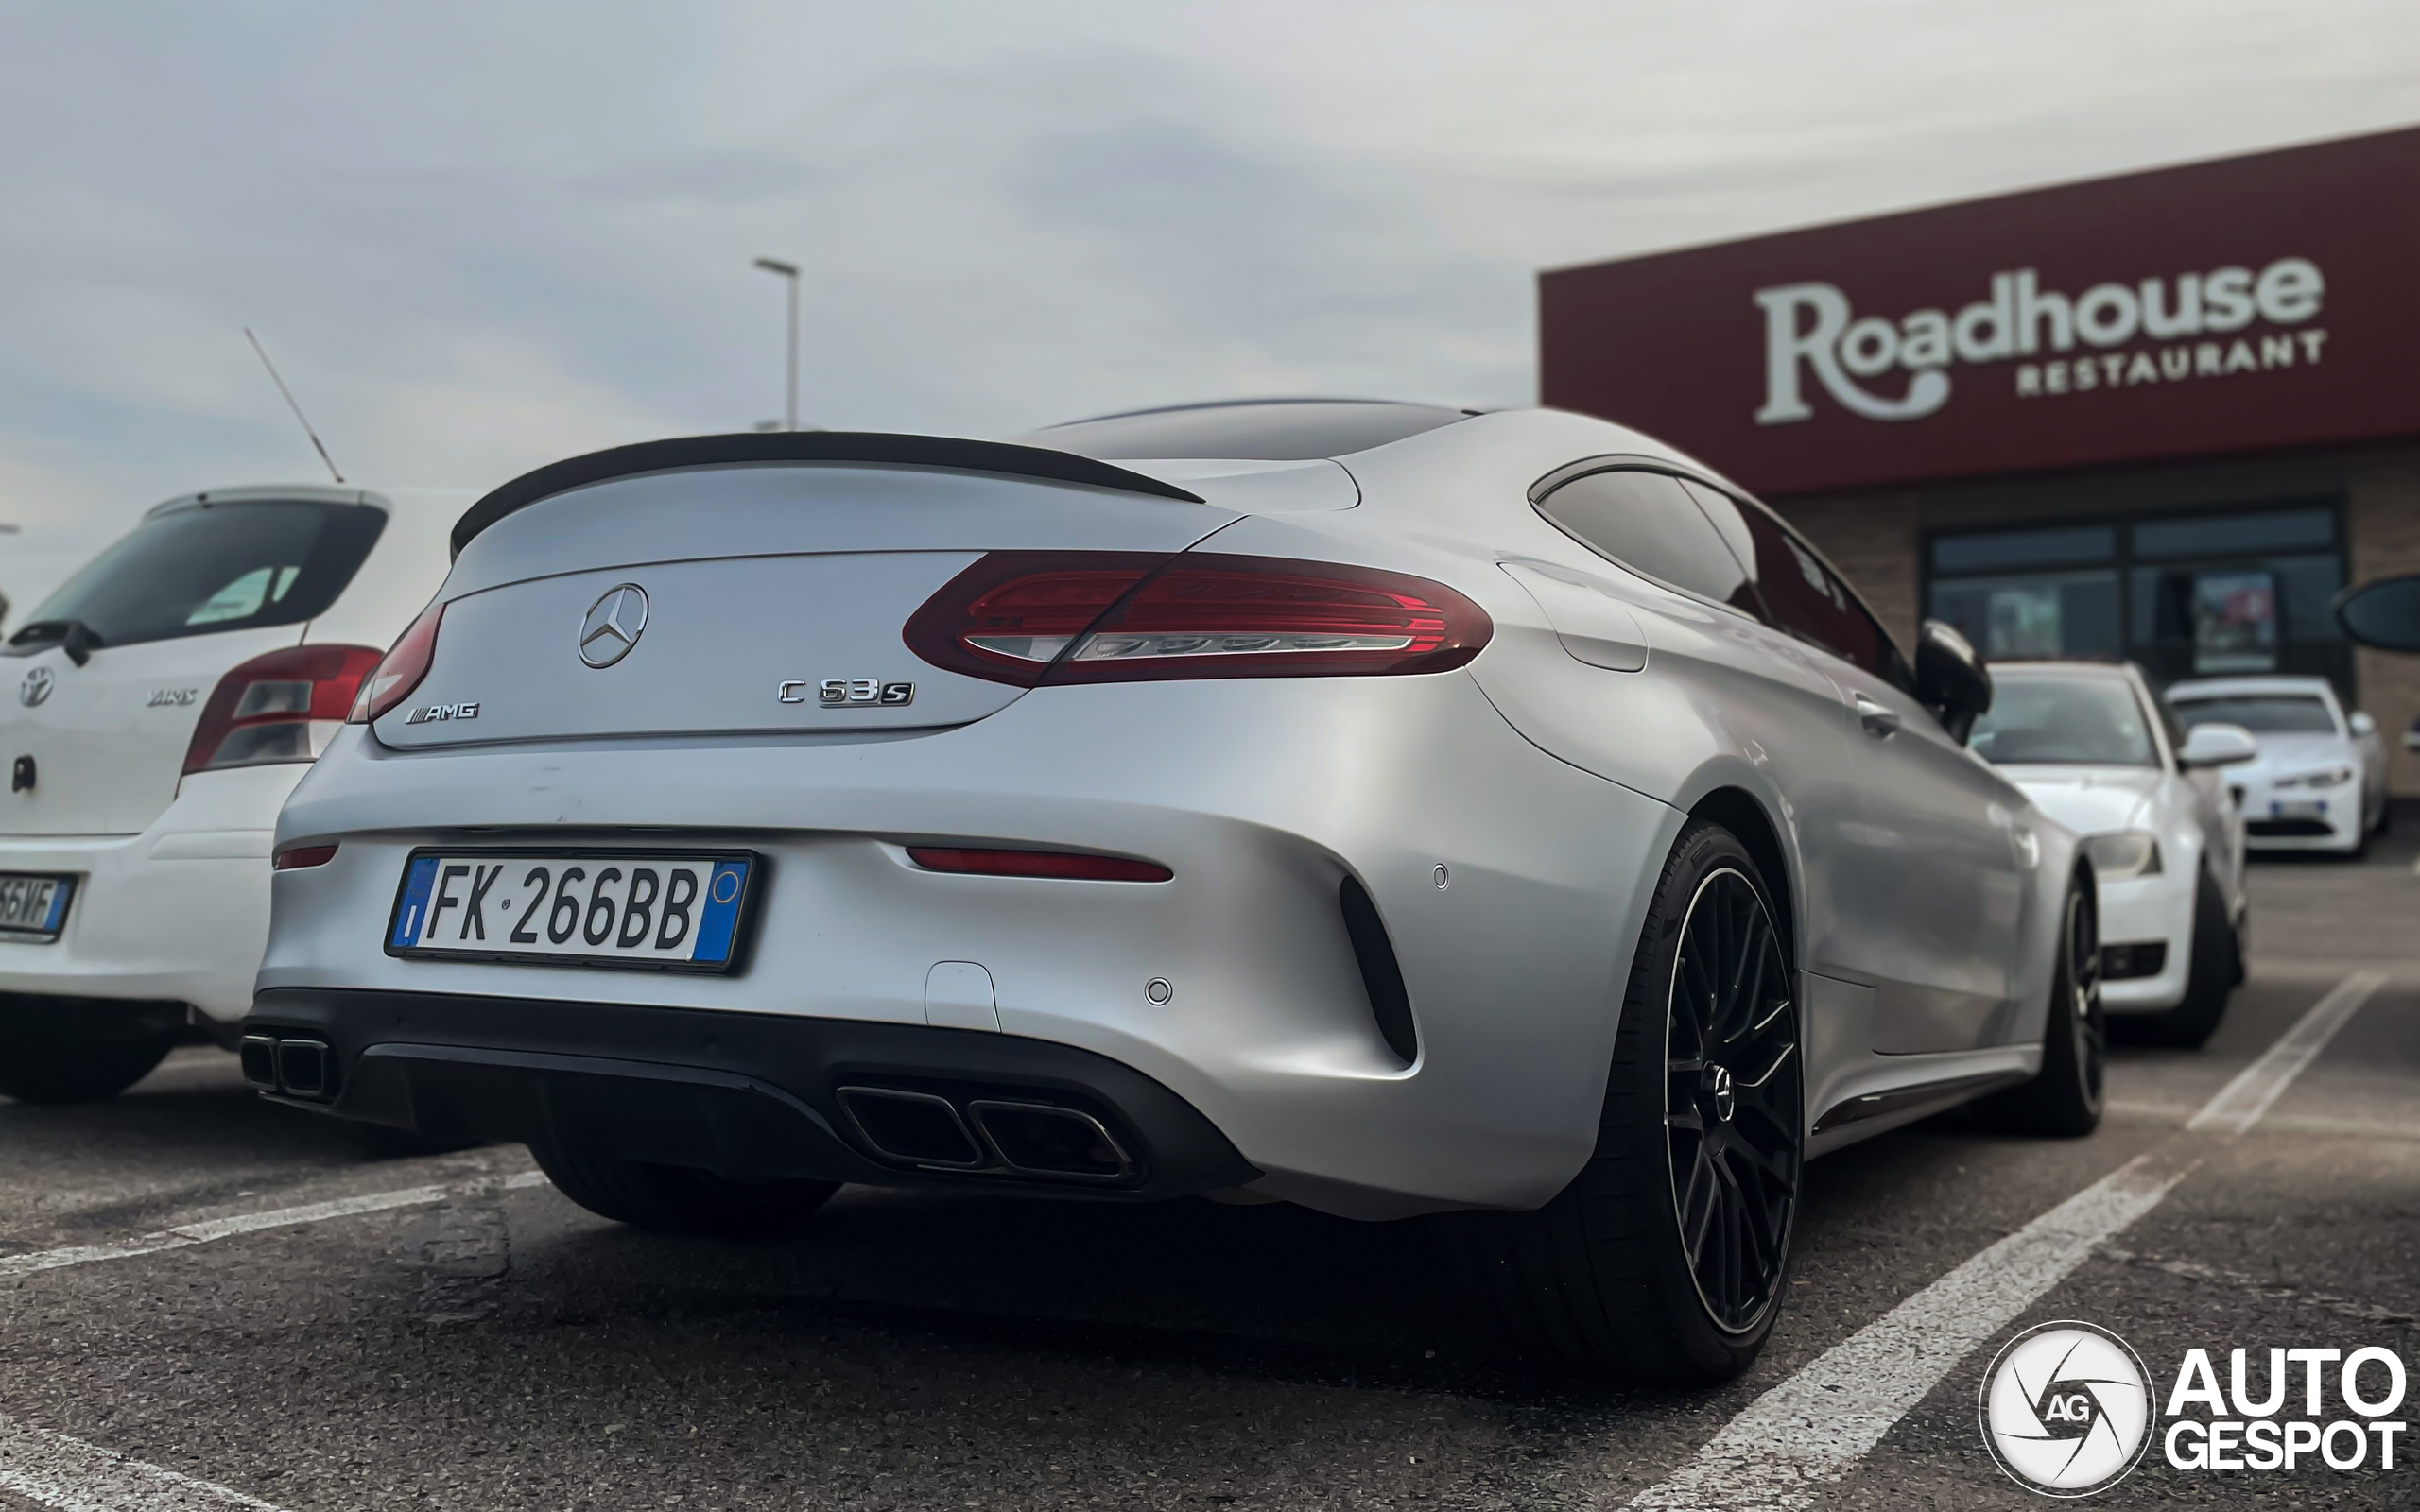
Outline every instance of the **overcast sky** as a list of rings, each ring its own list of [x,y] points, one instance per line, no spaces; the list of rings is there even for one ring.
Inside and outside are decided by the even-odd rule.
[[[989,435],[1134,404],[1269,393],[1356,393],[1502,405],[1532,400],[1535,269],[2256,147],[2420,122],[2420,7],[2410,0],[1793,0],[1789,3],[1255,0],[834,4],[0,3],[0,587],[24,613],[48,584],[161,497],[209,486],[312,479],[318,465],[241,335],[257,328],[351,479],[483,488],[565,454],[668,434],[748,428],[782,407],[781,287],[749,262],[769,253],[804,266],[806,423]]]

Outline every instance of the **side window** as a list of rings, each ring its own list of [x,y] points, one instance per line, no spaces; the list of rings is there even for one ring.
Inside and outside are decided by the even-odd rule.
[[[1703,485],[1689,484],[1687,490],[1748,562],[1768,618],[1783,631],[1815,644],[1904,689],[1912,688],[1912,678],[1899,650],[1866,610],[1809,547],[1765,511]]]
[[[1740,563],[1675,478],[1658,472],[1613,471],[1583,475],[1555,490],[1536,506],[1546,518],[1585,544],[1645,576],[1754,614],[1756,606]]]

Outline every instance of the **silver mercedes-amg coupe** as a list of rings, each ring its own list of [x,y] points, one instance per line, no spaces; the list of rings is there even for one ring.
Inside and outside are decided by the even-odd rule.
[[[1754,1357],[1782,1300],[1804,1159],[1988,1093],[2001,1118],[2052,1135],[2092,1129],[2102,1095],[2094,884],[2074,838],[1962,746],[1990,678],[1953,632],[1928,626],[1910,663],[1817,551],[1720,475],[1634,431],[1574,415],[1307,400],[1202,405],[1080,421],[1004,443],[878,434],[771,434],[649,442],[555,463],[487,495],[456,526],[454,570],[283,813],[271,938],[245,1047],[246,1074],[269,1096],[427,1138],[524,1140],[564,1194],[631,1223],[760,1233],[796,1226],[844,1182],[978,1186],[1118,1201],[1241,1193],[1371,1220],[1426,1213],[1531,1349],[1580,1368],[1688,1383],[1726,1378]]]

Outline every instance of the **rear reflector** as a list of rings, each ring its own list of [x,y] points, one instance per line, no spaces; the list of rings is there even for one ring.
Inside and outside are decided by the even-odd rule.
[[[337,852],[337,844],[294,847],[276,851],[272,860],[273,870],[284,870],[315,868],[328,864]]]
[[[908,622],[904,636],[909,647],[934,665],[1016,685],[1211,678],[1377,675],[1443,672],[1466,664],[1490,639],[1493,625],[1478,605],[1443,584],[1407,575],[1347,565],[1212,554],[1156,557],[1116,553],[993,552],[935,593]]]
[[[197,723],[182,767],[184,773],[311,760],[345,716],[366,677],[379,662],[379,653],[369,647],[321,644],[267,653],[240,664],[221,679]]]
[[[1097,854],[987,849],[942,848],[910,846],[907,852],[918,866],[932,871],[998,876],[1145,883],[1169,882],[1174,874],[1168,868],[1153,863]]]

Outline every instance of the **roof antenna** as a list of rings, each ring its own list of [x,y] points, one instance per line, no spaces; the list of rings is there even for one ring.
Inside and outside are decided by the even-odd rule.
[[[342,485],[345,481],[324,446],[307,420],[261,343],[248,325],[243,332],[260,358],[276,387],[305,433],[337,484]]]

